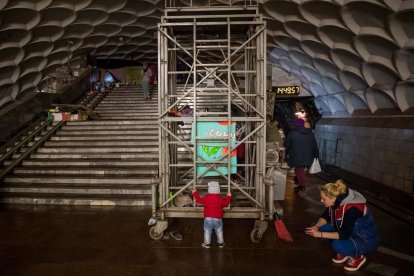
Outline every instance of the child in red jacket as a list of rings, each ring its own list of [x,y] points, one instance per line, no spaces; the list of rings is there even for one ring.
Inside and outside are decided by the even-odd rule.
[[[219,195],[220,191],[219,183],[215,181],[208,182],[208,193],[205,197],[200,197],[197,191],[193,189],[193,195],[195,199],[198,203],[204,204],[204,241],[201,245],[206,248],[210,248],[212,230],[214,229],[217,237],[217,241],[219,245],[219,249],[224,247],[223,227],[223,223],[222,219],[223,215],[223,207],[227,207],[231,200],[231,193],[228,193],[225,199],[224,199]]]

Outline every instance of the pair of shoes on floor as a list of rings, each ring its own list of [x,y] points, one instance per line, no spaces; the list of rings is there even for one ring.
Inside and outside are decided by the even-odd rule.
[[[354,258],[349,256],[345,256],[340,254],[338,254],[331,260],[335,263],[339,263],[338,264],[347,262],[345,263],[344,269],[348,271],[355,271],[359,270],[366,261],[366,257],[362,256],[358,258]]]
[[[183,238],[183,234],[179,231],[170,231],[169,234],[170,237],[178,241],[181,241]]]

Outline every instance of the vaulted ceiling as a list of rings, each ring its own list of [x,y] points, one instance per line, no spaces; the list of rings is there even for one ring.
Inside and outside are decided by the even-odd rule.
[[[414,0],[235,0],[209,0],[214,4],[231,4],[258,3],[260,10],[267,22],[268,61],[298,79],[305,88],[315,97],[315,101],[325,116],[347,116],[356,110],[368,110],[374,113],[377,109],[393,108],[403,112],[414,107]],[[126,59],[144,61],[156,61],[157,42],[154,33],[165,6],[164,0],[8,0],[1,0],[0,5],[0,107],[26,93],[34,91],[48,76],[67,62],[69,52],[72,64],[84,64],[87,52],[97,58]],[[188,5],[191,0],[166,0],[178,6]],[[192,5],[205,5],[208,0],[193,0]]]

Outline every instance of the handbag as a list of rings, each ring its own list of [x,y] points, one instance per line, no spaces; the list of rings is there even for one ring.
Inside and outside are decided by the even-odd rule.
[[[318,158],[314,158],[313,162],[309,170],[309,173],[312,174],[320,173],[322,171],[321,168]]]

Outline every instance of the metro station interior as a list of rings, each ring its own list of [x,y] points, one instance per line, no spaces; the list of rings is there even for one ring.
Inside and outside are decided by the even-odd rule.
[[[414,275],[414,36],[414,0],[77,0],[1,0],[0,6],[0,225],[0,275],[385,275]],[[377,225],[380,241],[375,251],[365,253],[366,260],[352,272],[332,260],[335,254],[332,240],[305,234],[305,228],[315,225],[324,210],[322,186],[342,179],[350,189],[360,192]],[[211,181],[218,183],[221,197],[231,193],[230,205],[223,208],[224,243],[219,246],[213,233],[211,248],[203,245],[203,205],[195,201],[192,191],[207,195]],[[300,125],[315,137],[321,170],[315,173],[306,165],[303,179],[290,161],[287,139]],[[281,224],[292,239],[282,237]]]

